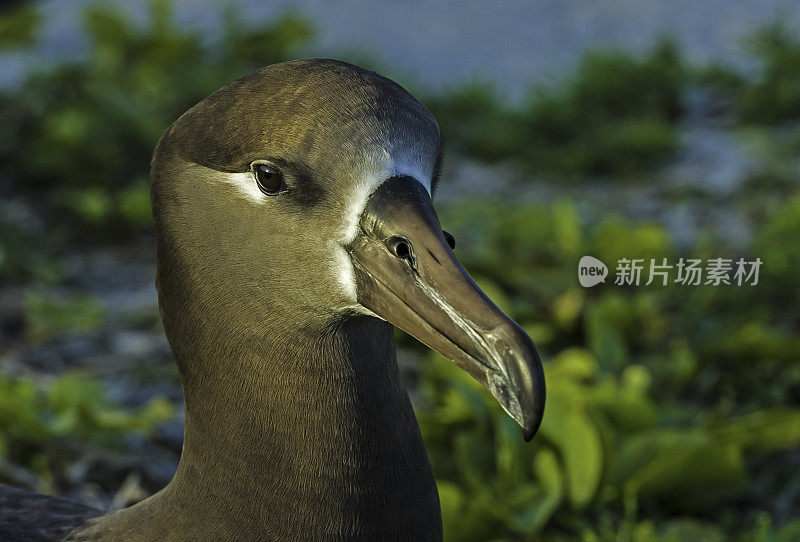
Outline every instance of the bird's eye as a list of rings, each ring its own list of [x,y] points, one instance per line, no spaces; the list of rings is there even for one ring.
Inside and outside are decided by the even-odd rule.
[[[455,237],[450,233],[446,231],[443,230],[443,234],[445,239],[451,250],[455,249],[456,243]]]
[[[283,174],[273,166],[263,163],[257,163],[253,165],[254,175],[259,188],[265,195],[275,195],[282,191],[286,188],[284,181]]]

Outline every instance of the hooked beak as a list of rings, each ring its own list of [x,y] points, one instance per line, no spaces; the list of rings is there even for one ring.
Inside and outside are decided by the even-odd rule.
[[[469,276],[446,242],[427,190],[413,177],[395,176],[382,183],[369,198],[360,218],[358,235],[347,247],[355,269],[358,301],[365,307],[451,360],[488,389],[506,411],[522,427],[525,440],[531,440],[541,423],[545,400],[545,385],[541,361],[534,345],[528,335],[487,297]]]

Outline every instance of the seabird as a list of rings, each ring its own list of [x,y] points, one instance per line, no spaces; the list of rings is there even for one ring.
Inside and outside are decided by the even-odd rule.
[[[157,285],[162,322],[179,369],[185,400],[184,442],[178,470],[166,488],[133,506],[107,514],[64,500],[6,487],[0,490],[0,539],[5,542],[45,540],[93,541],[442,540],[442,526],[436,485],[409,398],[398,375],[393,333],[395,325],[446,357],[477,379],[521,426],[525,440],[534,435],[543,415],[545,392],[541,362],[531,339],[484,295],[453,254],[454,239],[441,228],[431,200],[440,173],[441,141],[438,126],[430,112],[400,85],[372,71],[332,59],[306,59],[269,66],[237,80],[195,105],[166,130],[153,155],[151,191],[157,246]]]

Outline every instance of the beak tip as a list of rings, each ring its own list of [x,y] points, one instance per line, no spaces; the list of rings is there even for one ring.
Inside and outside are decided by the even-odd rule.
[[[514,419],[523,430],[523,436],[526,442],[530,441],[536,434],[542,422],[545,408],[545,385],[544,374],[539,354],[529,337],[520,330],[517,340],[509,343],[515,346],[505,351],[511,354],[504,358],[503,373],[492,373],[487,380],[486,387],[498,401],[509,416]]]
[[[523,426],[523,437],[526,442],[530,442],[537,432],[541,424],[542,417],[540,416],[535,419],[530,421]]]
[[[522,426],[524,439],[527,443],[533,438],[540,428],[544,416],[545,406],[546,388],[543,368],[538,352],[529,337],[525,335],[526,342],[530,347],[528,351],[530,355],[525,357],[526,362],[520,365],[526,368],[523,389],[520,400],[523,406],[520,424]]]

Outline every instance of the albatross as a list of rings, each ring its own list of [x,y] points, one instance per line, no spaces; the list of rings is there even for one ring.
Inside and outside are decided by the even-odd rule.
[[[454,255],[455,239],[442,229],[431,201],[439,179],[442,151],[438,125],[429,110],[398,84],[370,70],[332,59],[306,59],[272,65],[236,80],[191,108],[168,128],[157,145],[151,165],[151,192],[157,251],[156,284],[164,329],[178,366],[185,400],[185,426],[182,452],[175,476],[160,492],[128,508],[104,514],[73,502],[5,486],[0,491],[0,539],[4,541],[155,541],[378,540],[426,541],[442,539],[442,525],[436,484],[410,400],[398,374],[394,341],[395,325],[449,359],[481,383],[520,426],[525,440],[533,437],[544,413],[545,389],[541,362],[531,339],[480,290]]]

